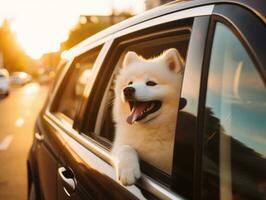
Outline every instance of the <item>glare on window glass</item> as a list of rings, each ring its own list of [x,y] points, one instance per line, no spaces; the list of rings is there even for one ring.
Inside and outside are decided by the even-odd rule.
[[[203,165],[204,188],[203,193],[204,199],[212,199],[231,200],[238,199],[242,200],[247,199],[265,199],[266,193],[266,125],[265,121],[266,117],[266,90],[264,82],[251,58],[244,47],[234,33],[221,23],[217,23],[214,38],[211,55],[205,113],[204,148]]]

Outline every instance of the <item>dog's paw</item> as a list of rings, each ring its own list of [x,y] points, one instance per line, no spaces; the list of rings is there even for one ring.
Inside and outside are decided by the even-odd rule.
[[[139,164],[137,160],[137,162],[133,162],[128,160],[125,160],[118,163],[118,178],[121,183],[126,186],[133,185],[141,176],[141,174]]]

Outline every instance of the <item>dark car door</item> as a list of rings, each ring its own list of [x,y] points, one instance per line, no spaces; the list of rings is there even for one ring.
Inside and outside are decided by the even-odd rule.
[[[38,119],[37,125],[38,127],[37,131],[39,131],[35,133],[36,140],[37,140],[35,152],[38,169],[39,187],[40,187],[41,195],[43,199],[48,199],[55,200],[57,199],[56,195],[57,191],[56,192],[57,184],[56,186],[57,162],[57,150],[53,147],[50,146],[52,145],[50,142],[51,137],[51,133],[53,134],[54,132],[44,125],[43,125],[41,121],[43,119]],[[54,139],[51,140],[54,141]]]
[[[57,163],[59,153],[63,146],[64,141],[58,134],[56,130],[51,126],[50,121],[47,121],[45,114],[45,108],[40,114],[36,122],[34,136],[35,138],[33,146],[33,150],[36,162],[38,176],[34,176],[37,179],[35,184],[38,184],[38,193],[42,199],[46,199],[57,200],[57,175],[58,161]],[[67,67],[67,63],[63,61],[59,66],[55,80],[57,82],[65,68]],[[50,91],[52,91],[55,85],[54,83]],[[46,104],[50,101],[48,97]]]

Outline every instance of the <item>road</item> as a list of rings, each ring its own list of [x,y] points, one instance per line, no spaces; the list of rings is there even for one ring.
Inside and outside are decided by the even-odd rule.
[[[29,83],[23,87],[17,88],[12,88],[9,97],[0,100],[0,200],[27,200],[27,179],[26,162],[27,156],[33,137],[33,128],[35,120],[44,102],[47,92],[47,86],[41,86],[36,83]]]

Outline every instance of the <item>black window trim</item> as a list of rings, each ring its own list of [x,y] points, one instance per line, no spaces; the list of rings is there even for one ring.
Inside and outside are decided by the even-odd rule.
[[[255,51],[265,52],[265,46],[264,49],[259,47],[259,44],[254,41],[254,37],[251,37],[252,33],[257,32],[253,29],[249,27],[254,25],[250,23],[248,27],[246,23],[243,19],[239,20],[238,16],[239,12],[254,19],[257,19],[256,25],[262,23],[261,19],[249,10],[244,8],[239,5],[229,4],[217,4],[214,8],[209,27],[208,34],[208,43],[207,41],[204,57],[202,73],[200,88],[200,98],[198,112],[199,119],[198,132],[198,151],[201,152],[197,154],[196,173],[198,174],[196,179],[194,182],[194,199],[202,199],[202,167],[203,153],[204,124],[205,116],[204,118],[206,100],[208,76],[209,72],[209,67],[211,55],[214,36],[215,31],[217,22],[224,24],[227,28],[235,34],[247,52],[254,63],[261,77],[266,85],[266,58],[262,56],[258,58]],[[229,8],[234,9],[234,11],[230,12]]]
[[[199,73],[194,81],[199,84],[198,88],[194,88],[197,94],[197,98],[198,102],[194,112],[196,119],[196,123],[195,132],[193,132],[191,146],[192,151],[193,155],[193,171],[191,177],[192,179],[190,185],[187,185],[189,191],[183,191],[183,196],[189,199],[195,199],[195,192],[198,188],[198,185],[195,183],[198,178],[199,173],[197,169],[199,164],[199,157],[201,154],[198,147],[199,143],[198,127],[199,129],[200,120],[198,114],[199,114],[198,110],[200,106],[200,98],[201,100],[200,88],[201,78],[204,61],[203,59],[207,41],[208,39],[208,29],[210,21],[211,16],[201,16],[195,18],[193,24],[189,47],[187,57],[186,65],[183,80],[182,86],[181,97],[185,97],[184,92],[185,81],[186,77],[189,77],[189,70],[195,71],[199,71]],[[183,185],[178,184],[179,178],[176,176],[173,177],[174,184],[177,188],[174,189],[178,192],[178,187]],[[178,163],[173,164],[173,169],[176,170],[178,169]],[[174,156],[174,160],[178,154],[175,149]],[[177,118],[177,124],[178,124],[180,118]],[[186,74],[186,68],[188,72]]]

